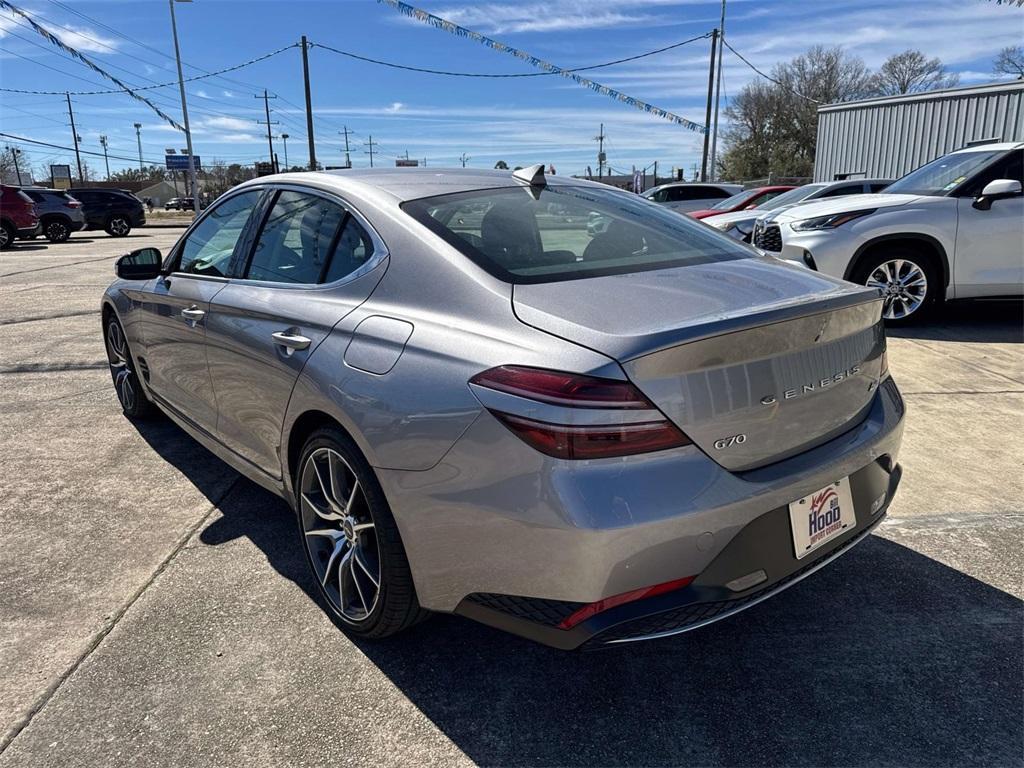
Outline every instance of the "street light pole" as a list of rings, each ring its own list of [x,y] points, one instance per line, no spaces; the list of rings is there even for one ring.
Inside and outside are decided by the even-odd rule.
[[[104,154],[106,174],[106,181],[110,180],[109,164],[108,155],[108,140],[106,135],[100,135],[99,142],[103,148]]]
[[[137,136],[138,152],[139,160],[140,180],[144,170],[141,137],[141,130],[142,124],[137,122],[133,124],[136,131]]]
[[[11,154],[16,169],[16,173],[18,180],[18,185],[22,187],[22,180],[18,158],[18,156],[22,150],[8,146],[7,149]]]
[[[287,139],[289,138],[289,134],[283,132],[281,135],[284,147],[285,165],[285,171],[287,172],[290,167],[288,160],[287,145]]]
[[[179,44],[176,28],[176,21],[174,7],[175,0],[168,0],[172,25],[172,31],[179,83],[188,158],[188,180],[189,196],[193,197],[197,213],[203,208],[196,184],[196,171],[195,167],[192,141],[190,129]],[[180,2],[191,2],[191,0],[176,0]]]

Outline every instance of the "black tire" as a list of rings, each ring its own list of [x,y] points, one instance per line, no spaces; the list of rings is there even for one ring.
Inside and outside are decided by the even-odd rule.
[[[157,408],[149,399],[142,387],[136,372],[136,365],[122,327],[115,315],[111,312],[106,319],[104,329],[104,337],[112,379],[118,399],[124,415],[133,420],[148,418],[157,414]]]
[[[882,289],[886,300],[883,310],[883,316],[887,325],[896,326],[911,324],[927,318],[939,303],[944,292],[940,272],[933,257],[923,251],[905,246],[895,246],[889,249],[884,246],[867,255],[858,265],[851,277],[854,282],[864,285],[875,284]],[[898,270],[900,278],[913,287],[901,289],[894,284],[898,281],[890,281],[891,289],[884,286],[886,275],[896,275],[896,265],[901,265]],[[920,285],[920,278],[915,275],[923,276],[924,284]],[[916,293],[923,289],[923,296]],[[896,295],[890,291],[899,291]]]
[[[7,222],[2,222],[0,225],[0,250],[8,249],[12,246],[16,238],[17,234],[16,230]]]
[[[70,238],[71,232],[71,228],[67,221],[59,219],[52,219],[44,223],[43,228],[43,233],[50,243],[61,243],[65,242]]]
[[[131,223],[128,217],[124,215],[115,214],[108,219],[104,229],[111,237],[125,237],[131,232]]]
[[[335,624],[349,635],[371,639],[383,638],[399,633],[430,615],[419,606],[406,554],[397,526],[381,487],[373,471],[351,439],[337,428],[324,427],[311,434],[302,449],[294,476],[298,530],[320,604]],[[325,453],[331,461],[338,457],[345,463],[335,465],[340,470],[350,470],[362,494],[360,501],[353,491],[343,512],[353,520],[363,520],[362,527],[372,527],[377,558],[379,587],[372,606],[362,617],[348,617],[339,606],[346,603],[344,592],[334,590],[335,572],[340,580],[346,559],[344,550],[338,550],[338,540],[310,534],[310,530],[336,527],[340,533],[346,530],[346,522],[328,522],[316,512],[314,505],[315,487],[303,493],[304,476],[311,461],[318,466]],[[360,551],[372,569],[372,555],[367,559],[367,545],[361,537],[369,531],[357,535],[360,541],[358,553],[354,542],[348,545],[348,554],[354,554],[349,583],[354,584],[365,607],[364,592],[354,580],[360,574],[363,585],[372,584],[372,577],[366,569],[356,571],[355,563],[362,565]],[[347,481],[338,479],[330,481],[334,495],[336,485]],[[352,479],[339,495],[347,495]],[[310,471],[310,476],[318,474],[314,467]],[[332,564],[339,561],[341,566],[332,568]]]

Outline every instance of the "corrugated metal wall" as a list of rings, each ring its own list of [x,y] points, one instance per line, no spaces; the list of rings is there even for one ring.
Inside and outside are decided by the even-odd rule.
[[[819,109],[817,151],[814,177],[816,181],[829,181],[841,174],[863,174],[869,177],[897,178],[931,160],[976,140],[994,138],[1004,141],[1024,141],[1024,82],[1017,81],[1009,83],[941,91],[931,93],[826,106]]]

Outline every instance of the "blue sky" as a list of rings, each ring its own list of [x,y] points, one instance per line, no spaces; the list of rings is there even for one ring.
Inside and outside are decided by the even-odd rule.
[[[389,164],[406,152],[435,166],[452,166],[465,151],[471,165],[553,163],[562,174],[580,173],[595,163],[597,125],[606,125],[608,162],[619,171],[660,161],[660,168],[690,167],[699,159],[701,136],[554,76],[495,80],[445,77],[386,69],[313,47],[310,60],[318,160],[333,165],[343,162],[341,129],[349,127],[353,165],[368,165],[365,142],[373,135],[377,162]],[[998,49],[1024,40],[1024,9],[978,0],[835,0],[817,3],[789,0],[729,0],[726,33],[734,47],[765,71],[814,44],[841,45],[876,68],[887,56],[912,46],[941,59],[967,84],[992,80],[991,61]],[[251,0],[200,0],[176,5],[183,61],[208,71],[228,67],[298,41],[299,37],[362,55],[416,66],[469,72],[514,73],[535,71],[515,58],[423,24],[370,0],[327,2]],[[719,21],[717,0],[561,0],[471,3],[454,0],[421,0],[420,7],[564,67],[584,66],[641,53],[708,32]],[[279,97],[271,102],[275,133],[287,132],[290,163],[307,162],[300,54],[297,47],[237,72],[187,85],[195,149],[206,161],[253,162],[267,156],[262,100],[253,97],[265,88]],[[19,5],[78,49],[133,86],[150,85],[176,79],[167,3],[20,0]],[[670,52],[590,73],[597,81],[703,124],[709,41],[703,40]],[[31,90],[103,90],[114,86],[58,52],[33,31],[0,10],[0,87]],[[74,96],[76,122],[86,150],[100,151],[99,134],[108,135],[111,155],[137,157],[134,122],[142,122],[143,156],[159,163],[166,147],[184,147],[184,136],[126,95]],[[62,145],[71,141],[64,97],[0,92],[0,123],[4,132]],[[723,83],[726,97],[757,76],[727,51]],[[181,121],[177,85],[146,91],[162,109]],[[67,151],[25,147],[33,166],[74,160]],[[129,160],[111,159],[111,170],[134,164]],[[87,160],[102,175],[102,157]],[[284,160],[281,140],[274,140],[280,160]],[[201,72],[186,66],[186,77]]]

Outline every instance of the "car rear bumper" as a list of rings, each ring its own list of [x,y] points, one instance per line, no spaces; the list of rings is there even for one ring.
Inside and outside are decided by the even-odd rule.
[[[657,606],[713,602],[748,596],[726,594],[703,578],[747,526],[846,476],[869,492],[880,482],[884,490],[895,465],[902,435],[904,406],[895,383],[888,377],[880,385],[864,420],[821,446],[767,466],[743,472],[728,472],[693,446],[612,460],[562,461],[543,456],[512,435],[489,412],[483,412],[435,467],[419,471],[376,469],[405,544],[420,603],[427,609],[462,613],[560,647],[575,647],[606,631],[610,615],[599,614],[570,638],[556,626],[563,616],[548,626],[522,611],[502,611],[498,604],[518,604],[550,614],[553,605],[574,610],[585,604],[686,577],[697,577],[687,589],[658,597]],[[755,586],[761,590],[787,574],[771,563],[767,582]],[[766,566],[753,561],[751,567],[720,582],[724,583]],[[643,615],[663,611],[649,602]],[[625,614],[616,624],[638,617]]]
[[[690,585],[680,590],[632,602],[599,613],[567,630],[558,625],[586,604],[487,594],[470,594],[456,609],[455,613],[562,650],[588,649],[665,637],[689,631],[726,618],[766,600],[826,566],[860,542],[881,522],[897,489],[902,472],[898,464],[891,467],[876,461],[849,477],[858,524],[821,548],[813,557],[798,560],[794,555],[788,506],[781,506],[749,522]]]

